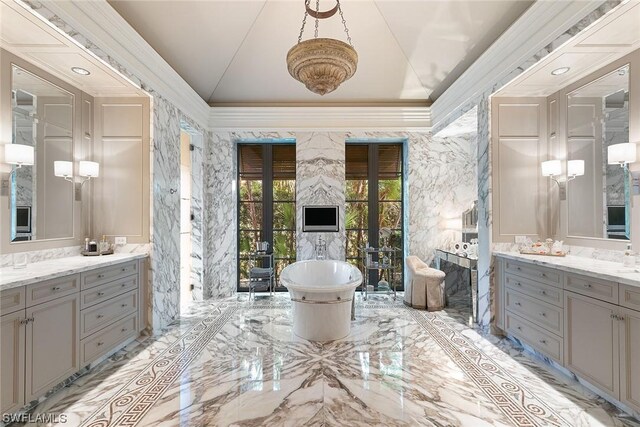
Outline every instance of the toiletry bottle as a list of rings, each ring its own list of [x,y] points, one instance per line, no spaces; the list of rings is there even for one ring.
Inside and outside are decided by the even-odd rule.
[[[627,243],[627,248],[625,251],[623,259],[623,265],[626,267],[631,267],[631,268],[635,267],[636,260],[633,252],[631,243],[629,243],[628,245]]]
[[[87,252],[91,249],[89,247],[90,241],[90,240],[87,236],[85,239],[84,247],[84,251]]]
[[[109,248],[109,244],[106,238],[106,235],[103,235],[99,245],[99,250],[101,253],[106,252],[107,252]]]
[[[89,252],[97,252],[98,250],[97,243],[93,240],[92,239],[89,243]]]

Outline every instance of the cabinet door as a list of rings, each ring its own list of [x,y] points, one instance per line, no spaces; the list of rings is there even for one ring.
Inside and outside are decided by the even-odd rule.
[[[617,399],[619,398],[619,321],[612,317],[618,313],[618,307],[611,304],[570,292],[565,292],[565,364],[567,368],[599,388],[605,393]]]
[[[0,318],[0,388],[0,413],[4,414],[14,412],[24,406],[24,395],[25,325],[20,323],[25,319],[25,311],[22,310],[17,312],[5,315]]]
[[[621,309],[620,333],[621,345],[621,356],[620,360],[621,366],[620,400],[636,410],[640,412],[640,312],[627,309]]]
[[[27,325],[26,334],[26,400],[30,401],[41,396],[60,382],[78,371],[79,367],[79,294],[77,293],[45,303],[27,309],[27,317],[34,319]]]

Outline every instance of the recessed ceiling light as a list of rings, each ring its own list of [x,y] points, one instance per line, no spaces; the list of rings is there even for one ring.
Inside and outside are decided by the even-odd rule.
[[[562,68],[558,68],[552,71],[551,74],[555,76],[560,75],[567,73],[570,69],[570,67],[560,67]]]
[[[90,72],[90,71],[80,67],[72,67],[71,70],[76,73],[84,76],[92,74]]]

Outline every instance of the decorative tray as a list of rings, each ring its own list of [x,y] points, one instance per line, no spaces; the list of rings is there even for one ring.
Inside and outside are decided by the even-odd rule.
[[[548,253],[546,252],[537,252],[533,250],[520,249],[519,252],[520,254],[531,255],[547,256],[554,257],[564,257],[568,254],[565,252]]]
[[[94,256],[109,255],[114,253],[113,249],[108,250],[103,252],[96,251],[94,252],[86,251],[81,251],[81,255],[86,256]]]

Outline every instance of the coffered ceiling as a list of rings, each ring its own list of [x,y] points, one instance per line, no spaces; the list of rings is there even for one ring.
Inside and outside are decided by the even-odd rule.
[[[308,91],[288,74],[285,61],[287,51],[297,40],[304,9],[303,0],[207,0],[201,1],[179,0],[109,0],[110,4],[176,71],[210,105],[231,105],[386,104],[424,105],[434,100],[474,62],[533,2],[522,0],[417,1],[411,0],[342,0],[342,6],[353,41],[359,55],[358,72],[333,93],[321,97]],[[337,16],[320,22],[320,36],[344,39],[342,24]],[[309,18],[304,38],[313,37],[313,20]],[[320,9],[330,9],[334,3],[328,0],[321,0]]]

